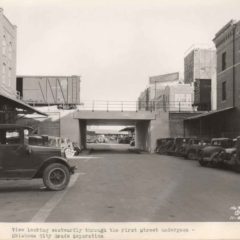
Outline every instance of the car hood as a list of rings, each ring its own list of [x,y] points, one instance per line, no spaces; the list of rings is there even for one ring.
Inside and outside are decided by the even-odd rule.
[[[203,148],[202,152],[203,150],[203,156],[206,157],[211,156],[213,153],[218,152],[222,150],[223,150],[223,148],[219,146],[208,146],[204,148]]]

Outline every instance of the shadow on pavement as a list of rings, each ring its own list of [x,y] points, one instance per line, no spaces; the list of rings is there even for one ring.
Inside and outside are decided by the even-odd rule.
[[[141,150],[137,149],[96,149],[92,148],[90,149],[89,150],[89,154],[107,154],[105,153],[114,154],[123,154],[130,153],[137,154],[141,154]]]
[[[5,182],[4,186],[0,186],[0,193],[9,193],[26,192],[49,192],[49,190],[47,189],[42,185],[41,184],[32,186],[27,186],[27,183],[26,186],[20,185],[22,186],[15,186],[17,185],[11,186],[9,186],[6,181],[6,184]]]

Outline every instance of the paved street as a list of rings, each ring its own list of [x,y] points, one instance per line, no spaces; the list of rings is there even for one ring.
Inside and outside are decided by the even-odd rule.
[[[19,222],[23,221],[44,222],[107,221],[113,222],[138,221],[228,221],[234,212],[228,208],[232,206],[238,206],[240,197],[240,175],[231,171],[200,167],[196,161],[191,161],[176,157],[151,154],[140,154],[125,152],[111,153],[94,151],[90,154],[73,160],[78,168],[77,172],[72,178],[71,183],[65,191],[57,192],[45,191],[41,180],[23,181],[0,181],[0,222]]]

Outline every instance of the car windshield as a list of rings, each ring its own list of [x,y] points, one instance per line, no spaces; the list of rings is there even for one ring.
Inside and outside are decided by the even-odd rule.
[[[226,148],[234,147],[233,146],[233,141],[229,139],[230,140],[216,140],[212,141],[212,145],[215,146],[220,146]]]

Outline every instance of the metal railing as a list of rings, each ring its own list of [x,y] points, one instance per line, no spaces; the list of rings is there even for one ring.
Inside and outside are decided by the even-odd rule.
[[[123,111],[121,112],[128,111],[138,111],[138,102],[136,101],[109,101],[99,100],[97,101],[88,101],[82,102],[80,106],[76,107],[80,110],[103,111]]]
[[[77,108],[80,110],[102,111],[122,111],[120,112],[129,111],[151,111],[149,112],[158,111],[162,111],[169,112],[167,111],[189,112],[196,111],[198,110],[196,106],[194,106],[192,101],[170,101],[166,102],[162,101],[105,101],[101,100],[99,101],[86,101],[81,103]]]

